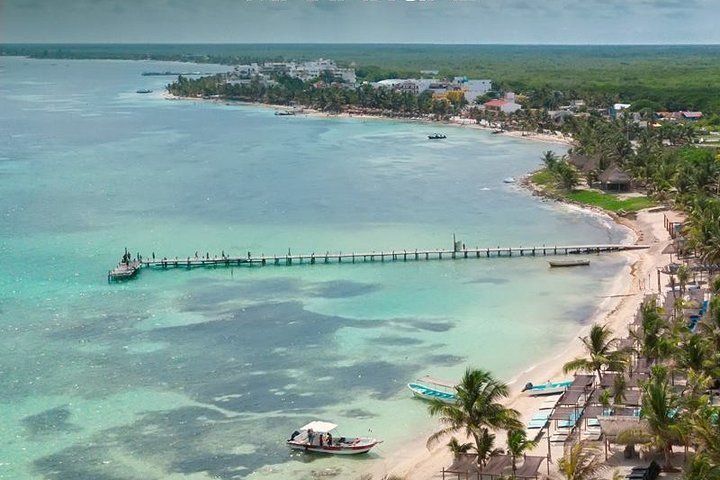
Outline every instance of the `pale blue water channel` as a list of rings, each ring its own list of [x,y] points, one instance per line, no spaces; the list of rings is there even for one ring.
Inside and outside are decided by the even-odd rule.
[[[544,258],[526,258],[160,271],[145,271],[128,283],[108,285],[105,276],[127,247],[133,252],[170,256],[264,253],[387,250],[450,247],[453,233],[472,246],[621,242],[627,233],[603,218],[540,201],[502,179],[535,169],[546,146],[469,129],[374,120],[274,116],[273,109],[195,101],[168,101],[159,93],[170,78],[140,76],[143,71],[186,70],[221,71],[225,68],[153,62],[35,60],[0,58],[0,332],[0,479],[311,478],[314,472],[332,470],[349,479],[373,462],[392,463],[392,452],[405,442],[425,437],[434,428],[423,403],[411,398],[404,384],[425,373],[456,379],[468,365],[486,368],[507,381],[572,339],[626,263],[618,256],[593,257],[591,268],[550,271]],[[283,444],[292,429],[314,419],[335,420],[346,434],[371,432],[386,442],[363,459],[314,458],[290,453]],[[449,136],[444,142],[429,142],[426,135],[437,131]],[[155,90],[152,94],[135,94],[141,87]]]

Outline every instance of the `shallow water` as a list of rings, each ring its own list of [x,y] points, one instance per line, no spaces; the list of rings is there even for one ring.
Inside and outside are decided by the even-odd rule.
[[[0,283],[0,395],[0,478],[99,479],[191,478],[307,478],[327,469],[345,479],[376,461],[391,462],[393,449],[433,430],[424,404],[411,398],[404,384],[425,373],[456,379],[468,365],[486,368],[507,381],[573,337],[625,264],[621,257],[593,256],[591,268],[550,270],[542,257],[249,268],[219,268],[142,271],[136,280],[108,286],[105,276],[126,247],[147,257],[263,253],[394,250],[452,246],[452,235],[472,247],[621,242],[627,233],[602,217],[540,201],[501,179],[534,169],[547,146],[461,128],[373,120],[273,116],[273,109],[208,102],[164,100],[159,93],[169,77],[140,77],[141,71],[186,70],[188,66],[160,62],[52,61],[0,58],[4,71],[0,91],[0,252],[3,263]],[[312,458],[288,452],[283,441],[293,429],[315,418],[338,422],[345,434],[372,433],[386,442],[363,459]],[[426,135],[438,131],[449,137],[441,142],[428,142]],[[155,90],[151,95],[135,94],[141,87]]]

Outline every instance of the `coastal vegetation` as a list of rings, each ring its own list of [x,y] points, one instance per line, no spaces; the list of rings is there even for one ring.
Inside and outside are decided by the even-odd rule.
[[[440,77],[462,76],[493,79],[500,88],[530,93],[531,107],[552,109],[572,98],[586,98],[589,106],[605,106],[619,100],[631,102],[638,101],[666,110],[700,110],[713,114],[720,114],[720,102],[713,87],[720,73],[720,47],[715,45],[641,46],[481,45],[285,44],[195,44],[189,45],[97,44],[7,44],[0,47],[0,54],[29,56],[35,58],[87,58],[184,61],[233,65],[265,61],[310,60],[320,57],[331,58],[343,65],[354,66],[360,81],[375,81],[386,78],[420,77],[427,70],[437,71]],[[720,123],[720,116],[710,115],[709,122]]]
[[[457,403],[449,404],[437,399],[432,400],[429,406],[429,414],[438,417],[443,427],[429,438],[427,444],[431,445],[447,435],[458,431],[474,441],[472,447],[458,444],[457,440],[451,442],[451,449],[466,451],[474,450],[479,464],[483,465],[493,456],[502,451],[494,446],[495,436],[492,431],[498,429],[513,431],[522,430],[523,426],[519,419],[519,413],[515,410],[506,407],[500,402],[510,394],[507,385],[494,378],[490,372],[478,369],[467,369],[456,389]],[[513,446],[516,452],[521,452],[530,447],[526,440],[516,435]]]
[[[608,469],[607,465],[601,460],[599,449],[593,444],[587,441],[578,441],[568,446],[563,456],[558,462],[558,468],[560,472],[566,480],[598,480],[603,472]]]
[[[351,87],[336,83],[329,85],[324,82],[304,82],[299,79],[279,74],[271,86],[254,80],[244,83],[226,82],[222,74],[193,79],[179,76],[177,81],[168,85],[168,90],[171,94],[184,97],[219,98],[231,100],[280,105],[298,105],[332,113],[338,113],[353,108],[360,108],[366,113],[400,116],[417,116],[434,115],[440,118],[457,113],[466,103],[462,97],[447,100],[435,99],[430,92],[424,92],[417,95],[410,92],[401,92],[388,88],[375,88],[368,84]]]

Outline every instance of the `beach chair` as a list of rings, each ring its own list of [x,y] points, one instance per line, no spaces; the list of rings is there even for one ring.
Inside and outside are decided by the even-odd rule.
[[[548,411],[540,411],[535,413],[531,419],[532,420],[548,420],[550,417],[550,412]]]
[[[541,410],[550,410],[554,409],[557,404],[559,399],[560,399],[560,394],[555,396],[547,399],[543,401],[543,402],[539,408]]]
[[[528,430],[538,429],[542,429],[547,423],[547,420],[540,419],[536,420],[532,419],[527,423],[526,428]]]
[[[600,423],[598,419],[596,418],[588,418],[586,421],[587,428],[588,427],[600,427]]]

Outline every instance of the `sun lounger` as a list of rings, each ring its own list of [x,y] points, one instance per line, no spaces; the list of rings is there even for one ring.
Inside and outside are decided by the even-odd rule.
[[[550,417],[550,412],[548,411],[542,411],[534,414],[531,420],[548,420]]]
[[[599,441],[602,435],[602,430],[598,427],[592,427],[582,431],[581,436],[584,440],[585,439],[592,441]]]
[[[559,420],[555,426],[560,429],[567,428],[573,428],[577,424],[580,414],[578,413],[571,413],[567,418],[563,420]]]
[[[526,425],[526,429],[530,430],[535,429],[542,429],[547,423],[547,419],[539,419],[537,420],[532,420]]]
[[[541,410],[552,410],[557,405],[558,401],[560,398],[560,396],[554,396],[556,397],[549,398],[544,401],[543,402],[539,408]]]

